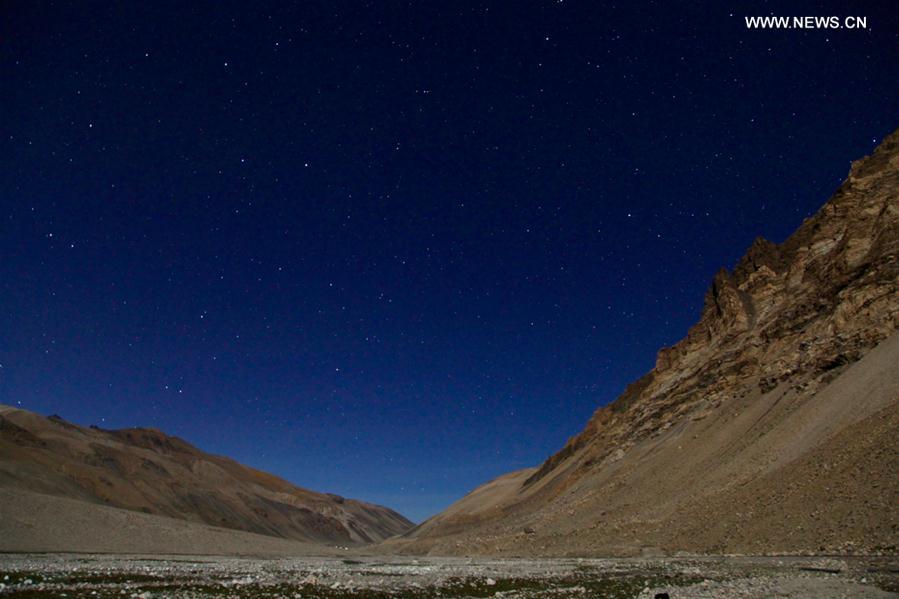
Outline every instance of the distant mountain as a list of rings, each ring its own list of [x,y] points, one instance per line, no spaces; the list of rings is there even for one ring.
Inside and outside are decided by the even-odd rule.
[[[852,164],[849,176],[832,198],[781,245],[758,239],[732,271],[720,270],[710,286],[700,320],[682,341],[659,352],[655,368],[628,387],[616,401],[597,410],[584,430],[538,468],[512,473],[480,487],[445,511],[410,532],[398,549],[416,552],[499,554],[630,554],[664,552],[896,552],[899,535],[899,298],[899,134],[888,136],[872,155]]]
[[[389,508],[302,489],[270,474],[244,466],[228,458],[207,454],[186,442],[155,429],[140,428],[117,430],[79,427],[56,416],[46,418],[35,413],[0,405],[0,489],[38,493],[81,501],[57,503],[73,510],[85,502],[299,541],[345,545],[376,542],[408,530],[414,524]],[[3,514],[7,506],[0,505],[0,518],[16,514]]]

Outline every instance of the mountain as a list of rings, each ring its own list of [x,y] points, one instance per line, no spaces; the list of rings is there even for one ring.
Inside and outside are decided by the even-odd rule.
[[[148,514],[54,495],[49,495],[0,485],[0,553],[74,553],[255,556],[263,557],[292,557],[308,555],[347,555],[342,548],[212,526],[186,520]]]
[[[758,238],[732,271],[718,271],[707,293],[700,319],[681,342],[660,351],[654,369],[626,388],[614,402],[597,410],[583,431],[538,467],[508,474],[482,486],[406,535],[397,550],[457,554],[624,554],[688,552],[720,553],[897,551],[899,532],[899,489],[896,466],[899,462],[899,301],[899,131],[886,138],[872,155],[852,164],[848,178],[825,205],[781,245]]]
[[[270,474],[244,466],[228,458],[207,454],[186,442],[155,429],[143,428],[107,430],[77,426],[57,416],[46,418],[35,413],[0,405],[0,491],[48,495],[79,501],[55,502],[69,510],[89,509],[84,502],[298,541],[345,545],[376,542],[410,529],[413,523],[388,508],[300,488]],[[23,515],[8,511],[12,502],[0,504],[0,520]]]

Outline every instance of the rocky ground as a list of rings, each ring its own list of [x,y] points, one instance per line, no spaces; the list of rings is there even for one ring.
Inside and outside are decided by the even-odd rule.
[[[517,560],[364,556],[277,559],[158,556],[148,557],[102,555],[0,554],[0,595],[7,597],[124,597],[146,599],[153,597],[320,597],[324,598],[461,597],[637,597],[642,598],[671,597],[891,597],[899,592],[899,560],[892,558],[847,558],[751,557],[619,559],[523,559]]]

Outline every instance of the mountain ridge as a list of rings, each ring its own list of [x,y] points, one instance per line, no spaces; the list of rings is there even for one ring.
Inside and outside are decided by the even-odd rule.
[[[56,415],[46,417],[18,408],[0,405],[0,487],[46,494],[150,514],[304,542],[353,545],[373,543],[407,530],[413,524],[394,510],[329,493],[318,493],[297,486],[272,474],[248,467],[230,458],[206,453],[180,438],[152,428],[105,429],[75,425]]]
[[[826,445],[830,435],[840,434],[827,420],[847,428],[858,423],[844,411],[847,400],[869,406],[857,414],[869,416],[868,408],[890,419],[899,397],[899,388],[890,388],[871,402],[851,390],[848,399],[833,398],[817,401],[840,377],[859,378],[857,365],[881,344],[887,347],[876,359],[899,362],[892,338],[899,322],[899,130],[886,137],[871,155],[852,163],[848,177],[827,202],[780,245],[758,237],[732,270],[719,269],[706,293],[700,318],[681,341],[658,352],[655,367],[630,385],[615,401],[596,410],[582,431],[535,469],[505,475],[502,494],[489,482],[408,534],[407,550],[461,553],[536,552],[532,546],[554,554],[569,551],[556,537],[584,532],[559,514],[594,531],[569,549],[574,554],[650,550],[720,551],[724,549],[796,550],[822,540],[834,544],[837,538],[803,533],[803,541],[753,543],[718,541],[668,538],[655,526],[664,521],[674,529],[679,514],[705,520],[693,507],[689,484],[673,485],[664,501],[652,498],[652,488],[672,484],[673,473],[658,469],[661,462],[674,469],[687,462],[698,480],[708,479],[709,488],[696,490],[709,503],[733,484],[748,486],[774,468],[787,467],[765,448],[777,447],[799,460],[810,450],[802,439],[779,435],[784,423],[795,420],[793,413],[804,410],[819,426],[808,434],[809,443]],[[702,469],[686,460],[671,459],[685,445],[681,436],[700,432],[709,439],[707,448],[691,441],[698,453],[708,453]],[[896,508],[868,516],[882,521],[884,530],[869,539],[887,536],[898,530]],[[701,428],[713,419],[734,436],[761,434],[758,440],[737,442],[716,438],[716,431]],[[765,406],[744,429],[735,428],[741,414],[754,412]],[[639,542],[640,527],[621,535],[634,522],[644,523],[646,540]],[[622,509],[612,519],[599,498]],[[630,491],[647,494],[631,501],[624,496]],[[735,463],[743,464],[726,478],[723,473]],[[846,525],[854,544],[865,543]],[[876,376],[890,381],[888,371],[878,370]],[[617,472],[621,464],[629,464],[633,472]],[[477,497],[491,497],[485,510]],[[857,390],[867,383],[860,379],[853,382]],[[894,442],[884,438],[884,446],[894,448]]]

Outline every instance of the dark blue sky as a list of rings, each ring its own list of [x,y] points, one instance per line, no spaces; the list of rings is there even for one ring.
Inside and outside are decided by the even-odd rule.
[[[0,22],[0,401],[102,427],[154,426],[307,487],[389,504],[416,520],[427,516],[494,475],[540,462],[582,428],[591,413],[653,365],[657,348],[678,341],[698,315],[706,287],[717,267],[732,266],[757,234],[781,241],[830,196],[855,160],[899,124],[899,20],[892,3],[796,3],[787,11],[761,3],[565,2],[284,3],[212,2],[4,2]],[[867,31],[747,31],[743,16],[771,14],[867,16]]]

